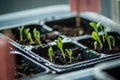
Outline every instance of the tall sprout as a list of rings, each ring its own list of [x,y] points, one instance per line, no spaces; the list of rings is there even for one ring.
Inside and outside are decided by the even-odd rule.
[[[29,31],[31,30],[28,28],[24,30],[24,32],[28,40],[30,41],[29,44],[33,44],[34,43],[32,37],[31,33]]]
[[[40,36],[41,36],[39,31],[35,28],[34,27],[33,33],[34,37],[39,45],[40,44],[41,44]]]
[[[98,45],[99,42],[99,44],[101,49],[102,49],[104,45],[103,45],[105,42],[106,40],[110,51],[113,49],[111,48],[115,46],[115,38],[112,36],[107,34],[105,31],[107,27],[106,26],[102,27],[99,22],[98,24],[97,22],[97,24],[93,22],[90,23],[91,27],[95,30],[92,32],[92,38],[95,40],[94,45],[94,49],[96,49]],[[98,32],[99,28],[101,32],[102,32],[104,33],[100,36],[102,36],[102,41],[101,39],[99,35],[98,36]]]
[[[50,58],[51,63],[53,60],[52,56],[53,58],[53,48],[51,46],[48,50],[48,55]]]
[[[64,59],[65,59],[65,54],[63,49],[63,45],[62,40],[59,36],[56,42],[57,46],[60,50]]]
[[[66,49],[67,54],[68,54],[70,59],[70,63],[72,63],[72,56],[73,54],[72,49]]]
[[[103,45],[99,36],[94,30],[92,33],[92,37],[96,42],[97,43],[98,42],[100,46],[101,50],[103,47]],[[95,43],[94,42],[94,44],[95,44]]]
[[[18,28],[20,36],[20,41],[23,41],[23,32],[24,26],[22,26]]]

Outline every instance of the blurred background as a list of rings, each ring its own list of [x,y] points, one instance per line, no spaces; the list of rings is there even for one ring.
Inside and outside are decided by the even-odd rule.
[[[0,0],[0,15],[8,13],[20,11],[32,9],[37,8],[49,6],[54,5],[58,5],[65,4],[69,5],[69,1],[67,0]],[[110,2],[111,0],[101,0],[101,14],[107,17],[111,18],[111,9]],[[112,0],[113,1],[115,0]]]

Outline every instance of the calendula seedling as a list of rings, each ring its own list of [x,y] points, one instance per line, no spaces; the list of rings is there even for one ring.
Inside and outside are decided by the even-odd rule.
[[[101,50],[103,47],[103,45],[99,36],[94,30],[92,33],[92,37],[95,41],[99,43]],[[95,44],[94,46],[96,49],[96,45],[98,44],[93,43]]]
[[[64,53],[62,40],[59,36],[56,42],[57,46],[60,50],[64,59],[65,59],[65,54]]]
[[[68,54],[70,59],[70,63],[72,63],[72,56],[73,54],[72,49],[68,49],[70,50],[66,49],[67,54]]]
[[[24,26],[22,26],[18,28],[20,36],[20,41],[23,41],[23,32]]]
[[[40,36],[40,32],[35,28],[34,27],[33,33],[34,37],[36,40],[38,44],[41,44]]]
[[[24,31],[27,38],[30,42],[29,44],[33,44],[34,43],[32,37],[31,33],[29,32],[29,28],[25,29]]]
[[[53,48],[51,46],[48,50],[48,54],[50,58],[51,63],[53,59],[52,60],[53,54]]]

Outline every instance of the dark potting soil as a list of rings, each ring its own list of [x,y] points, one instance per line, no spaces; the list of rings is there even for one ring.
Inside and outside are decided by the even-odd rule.
[[[110,52],[108,44],[106,41],[103,45],[103,48],[101,50],[99,46],[97,46],[97,49],[94,49],[94,40],[90,38],[88,39],[79,40],[78,42],[89,48],[98,52],[101,53],[109,54],[120,53],[120,39],[119,41],[116,37],[115,42],[115,47],[112,46],[112,50]]]
[[[20,59],[17,59],[15,70],[16,70],[15,74],[14,74],[16,79],[24,77],[29,77],[27,76],[31,77],[35,74],[39,73],[43,71],[41,68],[40,70],[38,66],[34,67],[30,64],[28,63],[26,63],[26,61],[19,58]],[[34,65],[34,64],[33,63],[33,65]]]
[[[58,35],[57,35],[52,32],[50,33],[42,34],[40,40],[41,40],[41,44],[47,44],[54,41],[56,38],[57,40]],[[20,41],[19,37],[18,39],[17,37],[15,41],[19,43],[19,44],[26,45],[30,45],[29,43],[29,40],[27,40],[26,36],[24,36],[23,41]],[[33,38],[34,43],[32,44],[31,45],[39,45],[35,39]]]
[[[58,31],[62,34],[67,35],[65,36],[73,37],[82,35],[87,34],[91,34],[92,30],[88,29],[86,29],[83,27],[81,27],[81,29],[75,26],[70,26],[58,25],[54,25],[53,28]]]
[[[75,47],[77,48],[71,48],[73,53],[72,58],[72,63],[70,63],[70,60],[68,55],[65,50],[64,48],[64,51],[66,59],[65,61],[60,50],[59,49],[53,52],[53,54],[54,54],[52,63],[59,65],[66,65],[76,63],[82,61],[86,60],[85,59],[83,55],[84,53],[83,54],[83,49],[81,48]],[[43,57],[48,60],[50,61],[50,58],[49,58],[47,50],[49,49],[41,49],[40,47],[36,49],[31,50],[36,53],[42,57]],[[54,48],[53,49],[54,51]],[[45,50],[46,50],[46,51],[45,52]]]

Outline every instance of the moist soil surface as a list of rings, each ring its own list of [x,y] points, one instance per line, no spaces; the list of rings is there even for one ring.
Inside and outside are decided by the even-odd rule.
[[[82,35],[87,34],[91,34],[92,30],[86,29],[83,27],[77,28],[79,27],[74,26],[70,26],[58,25],[54,25],[53,28],[58,31],[62,34],[67,35],[65,36],[73,37]]]
[[[41,40],[41,44],[47,44],[54,41],[56,38],[57,40],[58,35],[55,34],[51,32],[51,33],[42,34],[40,40]],[[16,40],[15,41],[20,44],[25,45],[29,45],[29,39],[28,41],[25,35],[23,39],[25,40],[21,41],[20,40],[19,38],[15,38]],[[33,38],[34,43],[30,45],[39,45],[35,39]]]
[[[42,71],[36,66],[36,67],[31,66],[31,64],[25,62],[24,60],[20,59],[16,61],[18,62],[17,63],[15,69],[16,70],[15,74],[14,74],[16,79],[29,76],[30,77],[34,76],[33,75],[38,73]],[[34,65],[34,64],[33,63],[33,65]]]
[[[99,46],[97,46],[97,49],[94,49],[94,40],[92,39],[84,39],[86,40],[82,39],[84,40],[77,41],[87,47],[100,53],[109,54],[119,53],[120,51],[120,40],[116,39],[114,40],[116,40],[115,43],[115,47],[112,46],[112,50],[110,52],[109,47],[107,42],[104,42],[103,47],[101,50]]]
[[[64,59],[60,50],[59,49],[53,52],[53,54],[54,54],[52,63],[59,65],[66,65],[70,64],[75,63],[86,60],[83,56],[84,52],[83,54],[83,49],[81,48],[75,47],[77,48],[71,48],[73,53],[72,58],[72,63],[70,63],[70,59],[68,55],[64,49],[64,51],[66,59]],[[40,47],[36,49],[32,49],[32,51],[36,53],[42,57],[50,61],[50,59],[48,55],[47,49],[42,50],[44,49],[42,49]],[[46,50],[46,53],[45,51],[43,50]],[[54,49],[53,48],[53,50],[54,50]]]

